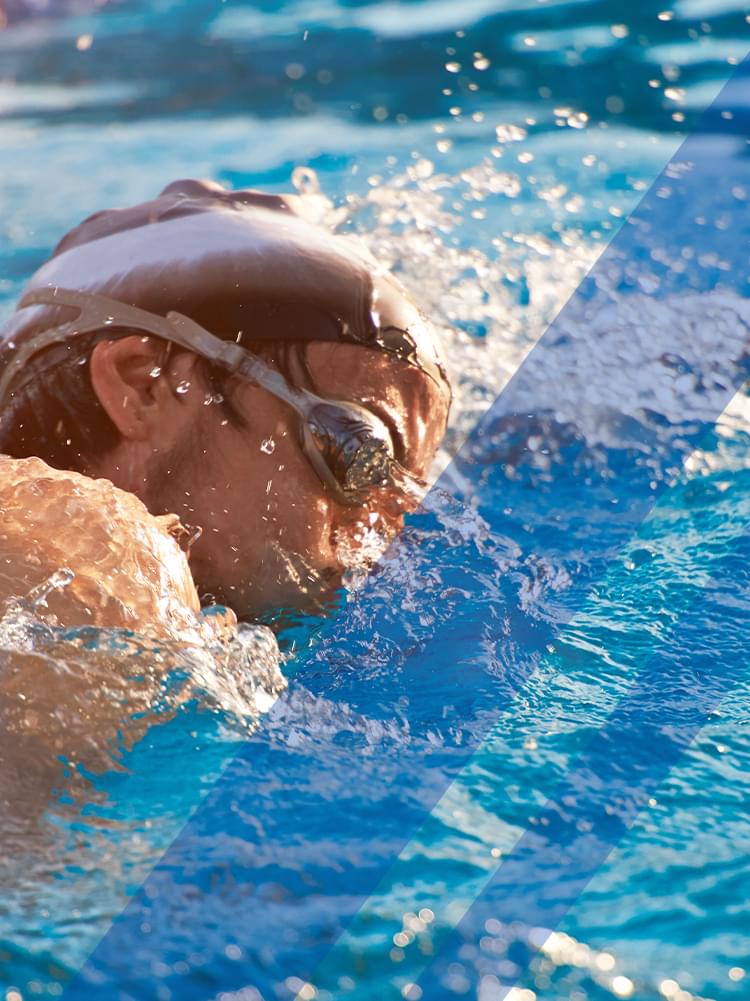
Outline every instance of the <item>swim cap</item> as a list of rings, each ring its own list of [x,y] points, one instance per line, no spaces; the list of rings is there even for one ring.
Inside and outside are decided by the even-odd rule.
[[[129,208],[104,210],[89,217],[60,240],[51,257],[32,277],[25,291],[49,286],[101,294],[161,315],[171,310],[184,314],[222,339],[237,341],[331,341],[348,342],[388,351],[423,369],[435,379],[445,380],[433,331],[396,279],[381,267],[357,237],[334,234],[304,218],[304,200],[292,195],[272,195],[252,190],[228,191],[208,181],[183,180],[170,183],[157,198]],[[44,305],[23,307],[23,301],[0,335],[6,362],[14,347],[29,337],[68,318],[64,310]]]

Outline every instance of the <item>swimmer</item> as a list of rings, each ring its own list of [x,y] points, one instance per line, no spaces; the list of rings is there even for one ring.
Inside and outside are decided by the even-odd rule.
[[[335,235],[307,220],[302,199],[250,191],[229,192],[208,181],[175,181],[150,203],[96,213],[66,235],[31,281],[0,338],[0,452],[18,459],[34,456],[55,469],[106,481],[140,499],[153,517],[172,514],[196,536],[190,552],[190,568],[203,603],[219,602],[248,620],[281,608],[314,608],[341,580],[348,561],[374,531],[384,543],[394,536],[415,501],[410,485],[424,480],[445,430],[451,394],[432,329],[399,285],[354,237]]]

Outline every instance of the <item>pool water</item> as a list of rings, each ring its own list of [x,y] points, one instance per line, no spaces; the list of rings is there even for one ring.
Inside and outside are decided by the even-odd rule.
[[[748,681],[742,660],[750,418],[736,371],[726,343],[745,344],[750,315],[742,299],[748,227],[745,190],[722,181],[726,144],[742,147],[744,123],[723,117],[715,135],[717,173],[694,210],[735,225],[738,249],[730,283],[721,261],[706,258],[704,285],[660,301],[659,326],[670,330],[670,351],[653,333],[652,281],[658,283],[658,257],[618,311],[593,316],[572,302],[555,343],[517,387],[514,408],[487,422],[483,437],[463,443],[750,48],[750,8],[730,0],[684,0],[672,6],[630,2],[311,3],[15,3],[1,32],[2,300],[4,316],[61,233],[92,211],[148,198],[176,176],[208,176],[229,185],[299,190],[332,225],[361,233],[440,325],[456,392],[451,427],[435,470],[441,483],[372,576],[357,569],[327,620],[287,619],[279,637],[289,686],[269,710],[259,693],[273,688],[273,658],[251,630],[231,652],[154,650],[132,638],[58,636],[43,629],[27,608],[1,625],[4,656],[29,643],[62,671],[114,669],[139,677],[151,657],[169,660],[168,682],[147,724],[126,718],[119,743],[50,771],[6,742],[3,893],[0,905],[0,983],[10,999],[61,996],[179,999],[500,997],[500,983],[518,981],[516,1000],[745,998],[748,984]],[[601,728],[625,764],[640,752],[607,723],[658,653],[688,693],[706,680],[678,655],[694,641],[696,614],[715,661],[737,671],[676,767],[657,772],[645,807],[547,937],[524,905],[509,923],[494,872]],[[534,372],[555,374],[554,418],[521,427],[506,416],[536,409]],[[614,418],[585,389],[603,382],[600,363],[633,392]],[[684,710],[657,688],[646,702],[679,735]],[[697,325],[701,353],[682,357]],[[625,512],[616,530],[606,518],[607,504]],[[723,283],[722,301],[697,295]],[[702,410],[689,401],[699,382]]]

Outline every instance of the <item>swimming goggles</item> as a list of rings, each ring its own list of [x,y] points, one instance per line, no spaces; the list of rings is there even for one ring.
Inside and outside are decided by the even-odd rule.
[[[394,456],[393,438],[386,424],[365,407],[352,401],[324,399],[306,389],[294,387],[278,372],[237,343],[222,340],[183,314],[171,311],[164,317],[98,294],[75,291],[58,287],[33,289],[21,300],[20,307],[39,305],[67,307],[79,310],[77,318],[40,332],[18,347],[0,379],[0,404],[5,400],[14,380],[34,355],[47,348],[86,333],[121,328],[146,332],[198,354],[229,373],[239,375],[255,383],[289,405],[299,415],[299,440],[303,453],[321,481],[339,503],[357,506],[365,502],[367,493],[374,488],[392,485],[398,471],[403,471]]]

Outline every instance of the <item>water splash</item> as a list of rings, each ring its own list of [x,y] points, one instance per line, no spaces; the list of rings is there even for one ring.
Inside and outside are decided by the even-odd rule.
[[[530,195],[520,176],[491,155],[476,166],[449,176],[424,157],[389,179],[373,178],[369,191],[329,204],[324,217],[342,232],[358,232],[386,267],[392,268],[438,327],[454,385],[454,404],[448,438],[432,473],[436,476],[568,299],[602,248],[573,225],[545,235],[484,228],[470,247],[465,240],[466,216],[490,203]],[[612,307],[591,319],[577,302],[566,313],[553,349],[561,385],[568,388],[549,424],[523,432],[514,461],[511,448],[502,452],[507,478],[533,487],[552,482],[551,464],[569,461],[574,476],[600,476],[603,484],[618,474],[618,454],[650,444],[642,464],[656,477],[672,474],[657,464],[662,428],[681,424],[688,400],[696,413],[696,391],[710,416],[748,339],[750,316],[745,301],[729,292],[655,298],[659,280],[621,298],[616,293],[618,276],[612,273]],[[333,667],[366,673],[375,687],[379,673],[402,670],[402,650],[379,640],[396,593],[402,647],[415,648],[463,597],[459,577],[474,570],[460,562],[471,546],[494,566],[480,578],[488,618],[515,596],[514,630],[555,616],[574,575],[589,572],[583,545],[576,561],[539,560],[490,529],[477,511],[434,489],[393,553],[378,553],[383,540],[364,526],[356,543],[380,568],[368,586],[368,604],[357,605],[356,636],[370,623],[371,648],[342,653],[341,635],[328,648]],[[632,651],[660,625],[666,586],[649,559],[625,558],[622,571],[648,577],[649,593],[613,587],[612,597],[600,593],[566,638],[562,673],[554,679],[543,672],[531,698],[528,733],[523,710],[508,719],[503,748],[511,759],[518,739],[526,755],[538,753],[541,734],[586,734],[581,705],[603,713],[614,690],[630,676]],[[516,1001],[534,1001],[535,997],[696,998],[677,949],[651,968],[618,960],[616,947],[598,949],[563,933],[535,929],[492,927],[482,939],[464,943],[465,970],[455,969],[452,992],[461,997],[479,977],[481,1001],[501,996],[499,980],[486,970],[520,946],[542,947],[530,980],[510,995]],[[713,440],[691,454],[686,473],[696,480],[657,513],[645,536],[667,528],[657,556],[681,581],[689,579],[693,563],[691,505],[706,505],[702,544],[721,546],[725,530],[744,521],[744,503],[732,494],[730,473],[746,471],[750,431],[748,398],[739,392],[718,422]],[[379,965],[390,949],[389,899],[374,899],[367,941],[358,938],[350,952],[373,976],[352,974],[345,989],[378,992],[398,987],[405,998],[419,989],[401,977],[403,954]],[[605,341],[614,377],[620,387],[631,386],[618,413],[586,389],[594,382],[590,354],[580,349],[582,335]],[[513,800],[524,801],[513,772],[494,763],[481,771],[480,805],[493,797],[485,785],[495,768],[500,815],[516,811],[507,800],[506,784],[514,787]],[[465,836],[423,846],[431,858],[475,860],[477,833],[475,825]],[[534,194],[563,218],[581,196],[553,181]],[[487,672],[512,670],[515,655],[511,630],[506,648],[487,652]],[[422,554],[447,544],[457,547],[457,565],[445,558],[436,574]],[[514,760],[520,786],[544,789],[544,769],[530,776],[523,758]],[[549,520],[566,527],[565,492],[550,501]],[[629,914],[639,909],[632,887],[613,887]],[[354,553],[345,553],[354,568],[345,582],[355,590],[365,577]],[[650,829],[649,851],[669,851],[670,837]],[[438,747],[449,733],[448,724],[436,718],[430,735]],[[500,143],[524,142],[524,134],[503,128],[497,133]],[[653,337],[654,323],[672,338],[671,346]],[[609,640],[616,632],[620,661],[613,663]],[[463,488],[461,469],[451,468],[449,482]],[[405,728],[397,738],[414,751],[414,739]],[[690,880],[684,896],[701,896],[697,881]],[[586,678],[585,663],[601,668],[601,675]],[[621,921],[613,935],[628,938]],[[665,872],[672,872],[672,856],[664,859]],[[519,827],[529,818],[520,807]],[[567,460],[571,439],[577,455]],[[729,980],[743,971],[732,965]],[[409,926],[395,931],[409,938]],[[393,727],[401,721],[394,706]],[[509,508],[508,518],[524,519]],[[649,917],[658,921],[656,903]]]
[[[97,771],[118,767],[124,749],[142,739],[150,726],[192,704],[219,715],[234,732],[251,731],[285,685],[278,646],[272,632],[262,625],[231,626],[222,607],[206,608],[198,618],[195,631],[189,636],[161,637],[158,642],[125,629],[58,626],[46,612],[46,597],[73,579],[71,571],[61,571],[23,598],[8,601],[0,620],[0,713],[3,719],[3,762],[8,763],[14,756],[13,745],[22,734],[32,738],[40,762],[61,756]]]
[[[365,240],[384,267],[393,270],[435,324],[454,388],[449,430],[431,473],[434,480],[565,304],[564,323],[558,322],[556,352],[560,384],[569,386],[568,402],[555,419],[576,428],[593,454],[596,447],[637,447],[644,431],[657,435],[662,422],[678,423],[689,399],[694,413],[697,386],[709,416],[747,342],[750,314],[746,301],[731,291],[653,298],[659,283],[621,298],[615,291],[619,271],[614,270],[607,290],[612,306],[591,318],[581,297],[568,301],[604,246],[564,219],[578,194],[559,184],[532,187],[516,172],[499,168],[507,146],[523,143],[528,133],[518,125],[504,124],[495,129],[499,146],[477,164],[452,175],[437,170],[434,162],[424,157],[386,179],[376,177],[367,193],[347,196],[340,205],[324,197],[309,167],[301,197],[318,218],[343,233],[354,231]],[[485,222],[472,244],[466,244],[467,213],[487,203],[499,218],[498,202],[515,200],[521,195],[549,203],[566,202],[549,235],[509,230],[491,231]],[[583,339],[593,337],[610,343],[596,358],[608,357],[619,388],[627,378],[632,389],[624,413],[609,413],[606,401],[587,394],[589,353],[582,349]],[[735,432],[750,427],[744,419],[738,423],[741,404],[733,403],[735,416],[728,422]],[[671,335],[671,347],[652,335],[654,324]],[[691,358],[683,358],[685,343],[692,344]],[[685,262],[663,262],[678,271]],[[646,371],[653,384],[643,385]]]

